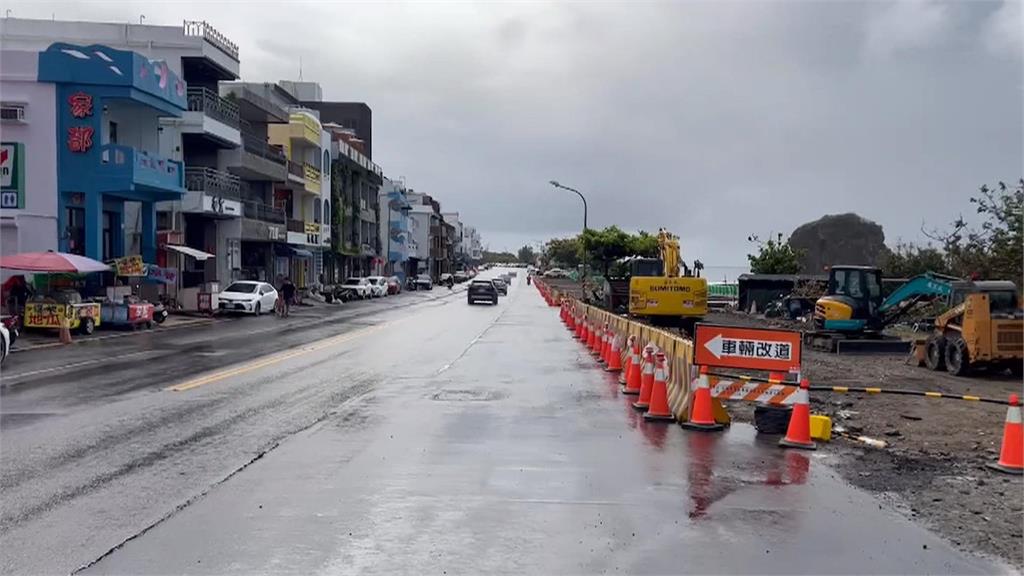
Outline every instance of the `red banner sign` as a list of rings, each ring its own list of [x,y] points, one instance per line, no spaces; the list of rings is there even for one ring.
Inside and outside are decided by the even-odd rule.
[[[699,365],[782,372],[801,369],[801,333],[792,331],[734,327],[698,324],[696,328],[695,343],[695,364]]]

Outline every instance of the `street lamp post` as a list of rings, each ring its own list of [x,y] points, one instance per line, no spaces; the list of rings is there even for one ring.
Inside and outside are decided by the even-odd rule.
[[[573,188],[560,184],[558,181],[552,180],[549,183],[554,187],[573,192],[579,196],[583,203],[583,230],[584,234],[581,234],[581,240],[583,252],[583,270],[581,276],[581,286],[584,291],[583,296],[586,301],[585,282],[587,270],[588,258],[585,233],[587,229],[587,202],[585,196],[579,191]]]

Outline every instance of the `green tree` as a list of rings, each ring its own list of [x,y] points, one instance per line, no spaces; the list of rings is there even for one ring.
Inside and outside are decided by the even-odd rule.
[[[761,241],[759,237],[754,235],[748,237],[748,241],[758,246],[758,254],[748,254],[751,271],[757,274],[796,274],[800,271],[801,265],[800,261],[803,255],[803,251],[794,249],[787,243],[782,240],[783,236],[780,232],[775,239],[769,237],[768,241]]]
[[[618,259],[631,255],[632,243],[630,235],[613,225],[601,230],[587,229],[581,235],[581,243],[586,249],[588,259],[591,265],[600,264],[601,268],[606,276],[612,263]]]
[[[494,264],[515,263],[517,260],[517,256],[509,252],[492,252],[484,250],[482,255],[484,263]]]
[[[940,250],[930,245],[922,247],[914,244],[898,242],[894,250],[887,251],[881,258],[881,267],[885,275],[890,277],[907,278],[928,272],[947,274],[951,273],[947,261],[946,255]]]
[[[535,252],[532,247],[528,245],[524,245],[518,250],[517,255],[518,261],[525,264],[533,264],[536,260],[537,256]]]
[[[563,267],[573,269],[577,268],[581,260],[581,248],[578,236],[569,238],[557,238],[549,240],[546,244],[542,258],[550,265]]]
[[[658,237],[650,234],[644,231],[640,231],[635,235],[631,236],[629,243],[629,249],[630,255],[645,258],[655,258],[659,256],[659,250]]]

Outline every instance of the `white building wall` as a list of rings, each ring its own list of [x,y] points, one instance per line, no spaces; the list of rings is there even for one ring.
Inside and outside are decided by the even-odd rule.
[[[38,54],[34,52],[3,50],[0,54],[0,98],[4,102],[18,103],[25,106],[26,119],[24,123],[4,122],[0,126],[0,138],[3,142],[24,143],[25,193],[23,209],[0,209],[0,254],[11,254],[19,252],[57,250],[57,213],[58,207],[56,153],[56,99],[54,83],[37,83]]]

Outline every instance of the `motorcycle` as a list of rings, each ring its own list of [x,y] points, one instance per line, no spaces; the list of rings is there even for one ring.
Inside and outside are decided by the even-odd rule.
[[[168,311],[164,304],[162,302],[154,304],[153,317],[153,321],[158,324],[162,324],[166,320],[169,315]]]
[[[2,317],[2,323],[7,329],[9,333],[10,346],[13,346],[16,340],[20,335],[21,316],[17,314]]]

